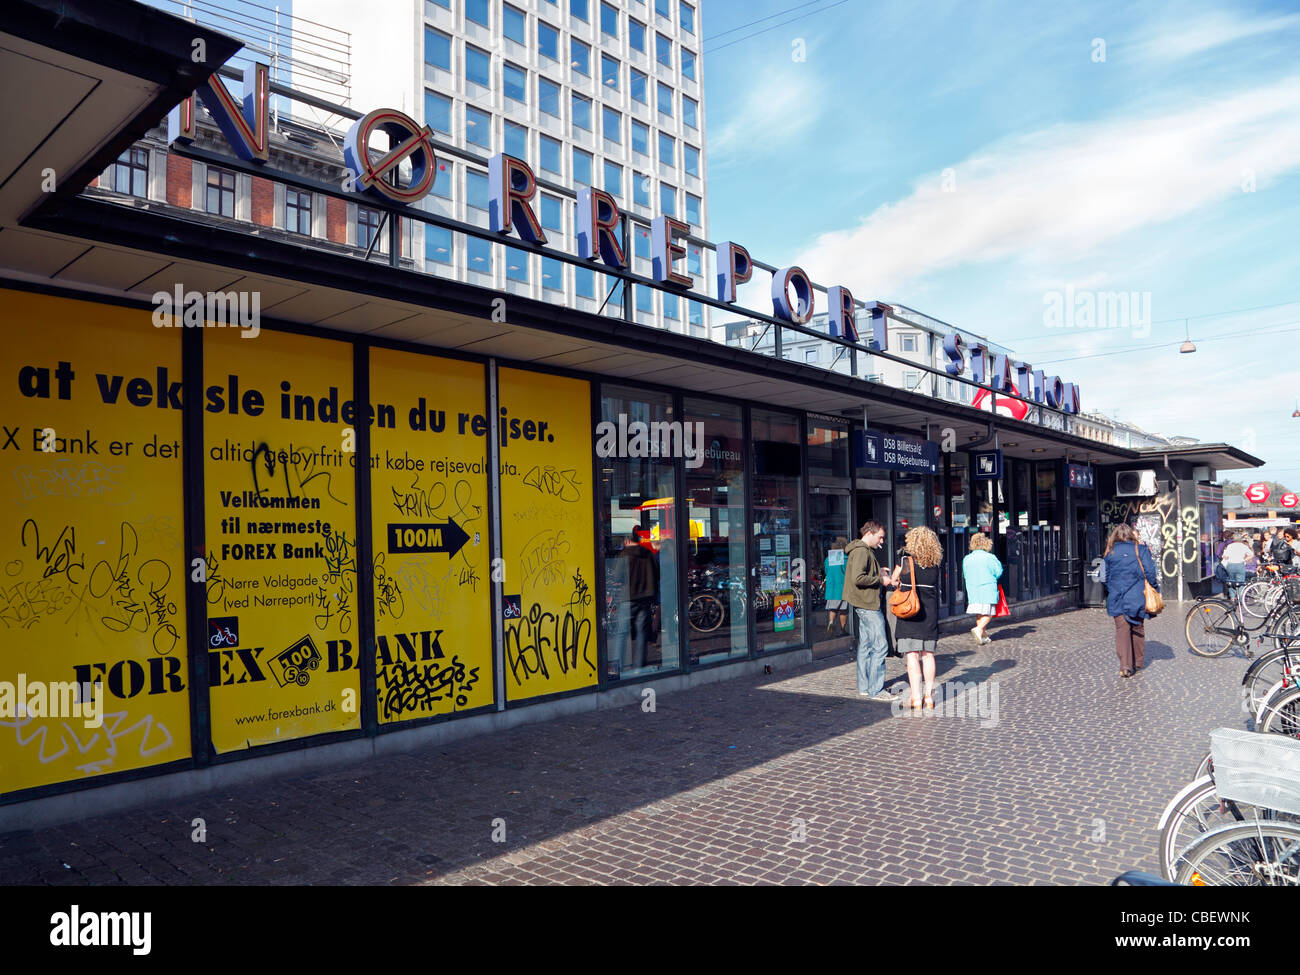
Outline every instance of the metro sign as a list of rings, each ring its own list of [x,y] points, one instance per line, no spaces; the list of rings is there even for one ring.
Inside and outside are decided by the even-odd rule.
[[[1295,508],[1300,501],[1296,494],[1291,492],[1288,492],[1281,495],[1278,500],[1281,506],[1287,508]]]
[[[1253,504],[1262,504],[1267,501],[1271,493],[1269,488],[1264,483],[1255,483],[1250,485],[1245,489],[1244,493],[1245,499]]]
[[[1018,393],[1013,385],[1011,395],[1003,395],[996,398],[996,408],[994,412],[1019,420],[1025,420],[1031,407],[1025,400],[1018,398]],[[981,387],[977,392],[972,401],[972,405],[978,409],[988,411],[993,409],[991,402],[995,395],[989,389]]]

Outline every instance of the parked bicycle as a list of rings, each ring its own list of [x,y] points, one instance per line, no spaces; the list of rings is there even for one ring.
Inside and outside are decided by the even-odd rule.
[[[1186,613],[1184,629],[1189,648],[1196,654],[1206,657],[1218,657],[1237,646],[1249,657],[1267,640],[1273,641],[1270,649],[1275,650],[1285,641],[1300,635],[1300,617],[1290,599],[1280,600],[1274,608],[1262,618],[1257,618],[1245,612],[1242,604],[1220,595],[1198,599]]]
[[[1261,577],[1242,586],[1238,598],[1243,612],[1248,616],[1254,618],[1264,618],[1278,606],[1285,598],[1293,602],[1300,602],[1300,576],[1288,572],[1284,573],[1275,565],[1264,565],[1260,570]]]
[[[1166,808],[1160,820],[1159,863],[1163,878],[1190,885],[1300,885],[1300,741],[1266,734],[1220,728],[1211,734],[1213,759],[1204,760],[1198,770],[1209,770],[1178,793]]]

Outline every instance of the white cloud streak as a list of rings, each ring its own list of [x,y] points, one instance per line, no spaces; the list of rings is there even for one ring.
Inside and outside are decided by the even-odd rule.
[[[763,74],[743,94],[736,109],[730,112],[721,124],[710,130],[708,140],[710,166],[720,166],[764,155],[788,152],[791,146],[810,136],[827,101],[815,74],[802,65],[793,63]]]
[[[1139,45],[1133,55],[1138,58],[1151,58],[1161,60],[1170,60],[1188,57],[1243,40],[1293,29],[1300,27],[1300,13],[1271,18],[1241,19],[1220,12],[1203,17],[1176,30],[1163,29],[1159,35]]]
[[[1158,116],[1112,118],[1100,122],[1063,124],[994,144],[955,166],[955,191],[944,192],[941,172],[928,175],[901,201],[881,206],[853,228],[822,234],[802,256],[801,264],[820,282],[849,284],[859,296],[887,296],[936,271],[1003,259],[1019,259],[1042,268],[1056,262],[1081,260],[1124,234],[1164,222],[1243,193],[1244,172],[1253,173],[1256,189],[1263,192],[1273,178],[1300,167],[1300,77],[1292,78]]]

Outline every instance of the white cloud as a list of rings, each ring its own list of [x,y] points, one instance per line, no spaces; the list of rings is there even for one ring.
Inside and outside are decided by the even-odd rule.
[[[1186,57],[1242,40],[1300,27],[1300,13],[1270,18],[1240,19],[1224,13],[1217,12],[1184,25],[1176,30],[1163,30],[1161,34],[1138,46],[1134,56],[1166,60]]]
[[[801,264],[820,282],[847,284],[861,297],[885,297],[934,271],[1013,257],[1038,266],[1084,259],[1115,238],[1241,194],[1242,171],[1251,169],[1260,192],[1277,176],[1300,166],[1300,78],[1294,77],[1209,102],[1155,116],[1111,118],[1100,122],[1063,124],[993,144],[956,166],[955,192],[943,192],[938,171],[922,179],[907,198],[881,206],[853,228],[822,234],[802,256]]]
[[[762,154],[787,152],[812,132],[827,101],[815,74],[804,65],[792,62],[777,69],[763,71],[738,99],[738,104],[719,125],[711,126],[708,139],[710,167],[724,165],[741,157],[752,159]],[[721,96],[713,95],[716,103]]]

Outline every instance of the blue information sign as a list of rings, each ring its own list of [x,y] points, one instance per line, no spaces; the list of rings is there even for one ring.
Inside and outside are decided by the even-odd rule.
[[[1000,450],[974,452],[974,478],[979,479],[985,479],[996,480],[1001,479],[1003,471],[1002,454]]]
[[[877,468],[919,474],[934,474],[938,472],[939,450],[938,443],[904,435],[859,430],[854,433],[854,462],[856,467]]]
[[[1095,485],[1094,471],[1091,467],[1083,465],[1067,464],[1067,478],[1069,487],[1077,489],[1093,489]]]

